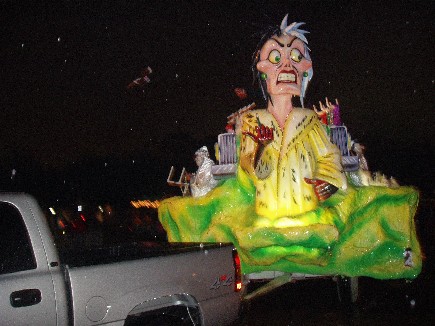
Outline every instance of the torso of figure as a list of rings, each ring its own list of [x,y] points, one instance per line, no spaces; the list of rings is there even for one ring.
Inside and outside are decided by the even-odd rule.
[[[212,167],[215,163],[210,158],[206,157],[198,169],[191,181],[190,188],[191,186],[191,192],[193,197],[198,197],[203,196],[206,194],[217,185],[217,180],[214,179],[212,173]]]
[[[312,185],[306,183],[303,178],[318,179],[328,182],[340,188],[346,188],[346,180],[344,175],[341,171],[340,155],[336,146],[331,143],[316,114],[311,110],[300,108],[294,108],[288,115],[283,128],[279,127],[273,115],[266,110],[256,110],[248,112],[242,117],[240,129],[241,136],[240,151],[240,164],[242,168],[252,179],[256,188],[256,211],[260,216],[264,216],[272,220],[288,216],[295,216],[313,210],[319,205]],[[254,157],[258,144],[250,137],[242,133],[247,131],[253,133],[260,124],[273,129],[274,138],[272,142],[266,146],[255,168]]]

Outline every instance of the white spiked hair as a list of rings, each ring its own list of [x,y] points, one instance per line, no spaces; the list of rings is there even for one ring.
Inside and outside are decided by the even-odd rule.
[[[307,31],[299,29],[299,27],[306,23],[302,22],[298,23],[294,22],[288,26],[287,22],[288,18],[288,14],[287,14],[282,21],[280,26],[281,34],[285,35],[294,36],[300,39],[305,43],[308,44],[308,41],[304,35],[305,34],[310,32],[307,32]]]

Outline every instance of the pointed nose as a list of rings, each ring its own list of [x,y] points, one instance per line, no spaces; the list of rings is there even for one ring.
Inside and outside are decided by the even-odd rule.
[[[292,67],[293,63],[290,57],[290,51],[286,52],[286,53],[284,57],[284,61],[283,63],[285,67]]]

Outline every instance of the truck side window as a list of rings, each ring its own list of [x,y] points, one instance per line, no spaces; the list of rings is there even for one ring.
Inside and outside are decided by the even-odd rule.
[[[36,268],[36,263],[28,233],[25,225],[20,213],[16,207],[8,203],[0,202],[0,274],[12,273]]]

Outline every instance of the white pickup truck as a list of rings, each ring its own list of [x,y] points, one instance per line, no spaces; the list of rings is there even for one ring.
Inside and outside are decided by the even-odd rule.
[[[0,193],[0,325],[193,325],[223,325],[233,323],[238,317],[241,300],[241,286],[240,263],[236,250],[231,244],[215,244],[161,243],[150,245],[146,243],[134,243],[108,248],[85,249],[79,256],[59,251],[42,210],[33,197],[23,193]]]

